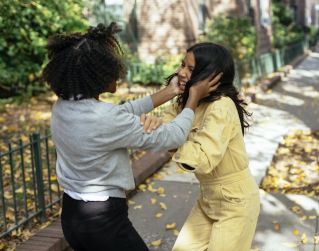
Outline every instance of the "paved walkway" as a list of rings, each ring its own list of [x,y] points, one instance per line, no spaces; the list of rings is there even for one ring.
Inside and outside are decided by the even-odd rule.
[[[319,53],[313,53],[296,68],[292,70],[286,79],[275,86],[271,92],[257,95],[257,104],[251,104],[250,109],[254,115],[254,122],[252,127],[246,135],[246,146],[250,159],[250,167],[258,184],[264,175],[283,136],[292,130],[301,129],[319,129]],[[182,173],[173,162],[169,162],[158,174],[159,179],[153,181],[147,191],[137,193],[132,199],[129,212],[131,220],[152,250],[166,251],[171,250],[177,233],[171,225],[176,223],[176,229],[180,229],[196,199],[198,192],[198,186],[197,181],[192,174]],[[267,251],[295,251],[299,250],[312,251],[319,250],[319,246],[314,245],[313,237],[318,228],[318,219],[319,209],[318,200],[304,196],[267,193],[261,191],[262,209],[253,245],[256,250]],[[153,188],[163,187],[158,193]],[[173,230],[167,230],[166,227],[173,228]],[[157,245],[160,239],[162,244]],[[304,244],[300,243],[302,238]]]

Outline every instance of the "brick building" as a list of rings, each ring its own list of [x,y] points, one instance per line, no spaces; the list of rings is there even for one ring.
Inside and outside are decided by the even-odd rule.
[[[124,7],[124,16],[128,22],[132,11],[135,11],[137,23],[137,29],[138,53],[139,57],[145,61],[152,62],[156,57],[167,54],[175,54],[183,52],[188,47],[197,41],[199,36],[203,33],[203,28],[206,20],[210,18],[214,15],[228,14],[233,15],[248,15],[248,6],[246,0],[157,0],[126,0]]]
[[[108,11],[114,20],[127,24],[124,34],[125,39],[129,44],[132,50],[136,51],[141,59],[147,62],[153,62],[156,57],[169,54],[174,55],[183,52],[189,46],[197,41],[199,36],[202,34],[204,25],[207,20],[215,15],[249,15],[253,18],[257,33],[257,54],[268,53],[271,49],[271,39],[272,35],[271,22],[271,10],[272,0],[106,0],[102,0],[98,5],[102,11]],[[312,25],[319,26],[319,0],[282,0],[282,2],[287,4],[294,12],[297,23],[303,26],[308,26]]]
[[[153,62],[158,56],[170,54],[173,55],[184,52],[187,47],[196,42],[202,33],[205,22],[214,15],[249,15],[253,18],[257,33],[257,54],[262,54],[271,51],[271,39],[272,35],[271,22],[271,0],[104,0],[105,9],[108,10],[114,19],[127,24],[124,34],[126,40],[132,49],[136,51],[141,59],[146,62]],[[297,15],[299,19],[308,22],[310,10],[313,14],[314,3],[319,0],[283,0],[292,6],[296,4],[296,10],[299,14]],[[314,17],[311,22],[318,22]]]

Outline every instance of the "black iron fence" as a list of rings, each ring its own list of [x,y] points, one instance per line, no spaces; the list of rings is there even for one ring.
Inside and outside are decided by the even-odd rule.
[[[306,39],[299,42],[281,49],[278,49],[272,52],[261,55],[260,56],[250,60],[239,62],[237,62],[238,72],[239,76],[240,76],[239,80],[243,83],[250,85],[254,85],[258,79],[265,77],[270,74],[279,70],[284,66],[289,64],[298,57],[304,54],[309,47],[308,39],[307,41]]]
[[[42,137],[35,133],[30,136],[28,143],[23,143],[21,139],[16,145],[8,144],[8,151],[0,153],[0,221],[0,238],[10,233],[25,224],[35,221],[41,221],[45,220],[47,216],[59,210],[60,206],[61,191],[57,181],[55,170],[55,164],[56,152],[48,132]]]

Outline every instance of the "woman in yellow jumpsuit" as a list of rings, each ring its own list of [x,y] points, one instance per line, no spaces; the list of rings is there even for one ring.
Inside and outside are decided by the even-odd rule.
[[[248,160],[243,139],[244,129],[249,126],[245,118],[250,115],[244,108],[245,104],[233,84],[235,72],[232,56],[224,47],[213,43],[200,43],[189,48],[177,73],[178,83],[184,93],[177,98],[177,103],[172,105],[166,111],[163,119],[165,123],[173,119],[184,106],[187,99],[189,87],[200,79],[204,79],[212,73],[223,73],[218,88],[201,101],[195,112],[195,118],[192,129],[186,142],[173,154],[173,160],[184,170],[194,172],[200,184],[200,196],[182,228],[172,251],[250,251],[260,209],[259,190],[254,179],[250,173],[248,165]]]

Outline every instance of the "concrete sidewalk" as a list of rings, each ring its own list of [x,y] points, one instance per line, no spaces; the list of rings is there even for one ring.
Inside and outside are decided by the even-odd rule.
[[[286,79],[275,86],[271,92],[256,94],[257,102],[250,105],[249,110],[253,112],[254,121],[253,125],[245,137],[246,145],[250,160],[250,168],[258,184],[264,175],[283,136],[293,130],[302,129],[319,129],[319,70],[319,53],[311,53],[299,66],[290,72]],[[197,181],[193,175],[181,172],[174,163],[170,162],[158,173],[149,185],[149,190],[139,192],[132,198],[129,212],[131,220],[152,250],[168,251],[172,248],[177,232],[172,224],[176,223],[176,230],[180,229],[195,201],[199,191]],[[318,200],[305,196],[268,193],[261,191],[262,208],[253,245],[257,250],[266,251],[295,251],[299,250],[312,251],[319,250],[319,246],[314,244],[313,237],[318,230],[318,217],[319,209]],[[168,223],[173,230],[165,229]],[[152,188],[160,188],[161,194]],[[163,214],[158,219],[155,215],[159,213]]]

